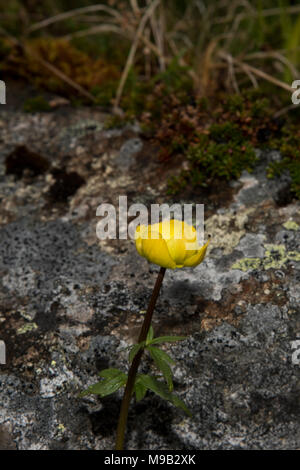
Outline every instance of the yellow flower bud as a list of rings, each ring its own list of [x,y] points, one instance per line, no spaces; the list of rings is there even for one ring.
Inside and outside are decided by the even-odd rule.
[[[150,262],[165,268],[170,268],[172,269],[186,267],[194,267],[201,263],[204,259],[209,241],[204,246],[200,247],[197,242],[197,233],[194,227],[179,220],[173,219],[147,226],[143,225],[138,226],[136,230],[135,237],[136,248],[139,254],[144,257]]]

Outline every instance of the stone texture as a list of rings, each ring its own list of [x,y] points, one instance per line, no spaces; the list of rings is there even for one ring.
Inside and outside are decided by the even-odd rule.
[[[136,339],[158,269],[138,256],[131,240],[96,240],[96,208],[103,202],[118,203],[118,196],[128,194],[129,202],[160,203],[177,201],[165,195],[167,177],[173,170],[158,163],[143,142],[136,126],[114,131],[103,131],[104,116],[97,111],[88,109],[64,110],[32,115],[1,107],[0,124],[0,339],[5,341],[7,349],[7,365],[0,365],[0,448],[37,449],[112,449],[122,392],[103,399],[93,396],[79,398],[79,392],[98,380],[97,372],[106,367],[128,368],[127,349]],[[188,336],[185,341],[164,347],[174,358],[175,390],[192,411],[192,418],[150,393],[141,402],[131,405],[126,445],[128,449],[299,449],[300,367],[292,362],[292,344],[300,333],[299,289],[300,285],[300,203],[283,198],[287,175],[272,182],[265,177],[265,168],[269,161],[280,158],[279,153],[258,151],[260,163],[252,175],[244,173],[237,184],[231,184],[232,202],[206,214],[206,230],[213,237],[206,260],[198,268],[167,271],[153,320],[156,335],[177,334]],[[20,178],[5,174],[5,158],[18,145],[24,145],[46,158],[51,166],[45,174],[35,175],[25,174]],[[76,171],[86,182],[64,202],[47,199],[47,194],[55,178],[52,168],[64,168],[69,172]],[[141,370],[146,372],[153,369],[151,361],[145,357]]]

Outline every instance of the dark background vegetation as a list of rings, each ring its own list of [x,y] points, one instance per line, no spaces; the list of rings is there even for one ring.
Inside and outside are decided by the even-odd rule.
[[[244,169],[251,170],[256,164],[255,148],[273,148],[281,151],[282,159],[266,169],[270,178],[287,171],[292,179],[291,190],[294,197],[300,198],[300,152],[299,107],[291,104],[292,81],[300,78],[300,2],[289,0],[109,0],[95,3],[87,0],[6,1],[0,0],[0,38],[1,76],[5,81],[9,77],[34,87],[35,93],[22,105],[25,112],[52,111],[44,92],[50,92],[66,99],[71,106],[94,106],[103,108],[111,114],[105,126],[116,127],[138,119],[145,137],[158,144],[160,160],[165,163],[177,158],[185,164],[182,173],[169,181],[169,193],[178,193],[188,186],[204,188],[239,177]]]

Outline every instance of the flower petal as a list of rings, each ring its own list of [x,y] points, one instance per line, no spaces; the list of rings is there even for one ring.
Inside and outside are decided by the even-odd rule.
[[[169,252],[172,259],[176,264],[177,265],[183,265],[186,254],[185,245],[185,241],[182,239],[176,239],[172,238],[172,239],[166,241],[167,247]]]
[[[176,264],[171,257],[166,242],[163,238],[159,238],[160,234],[155,233],[156,237],[152,239],[150,238],[142,240],[142,248],[143,256],[150,262],[166,268],[174,269],[177,267]],[[154,231],[151,231],[151,236],[153,236]]]
[[[204,246],[199,249],[197,253],[189,257],[184,260],[184,266],[187,267],[194,267],[201,263],[203,260],[205,256],[209,241],[204,245]]]

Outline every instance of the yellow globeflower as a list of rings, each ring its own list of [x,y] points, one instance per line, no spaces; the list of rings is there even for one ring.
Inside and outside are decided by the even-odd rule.
[[[139,254],[144,257],[150,262],[165,268],[170,268],[172,269],[186,267],[194,267],[201,263],[204,259],[209,241],[202,247],[197,244],[197,233],[195,228],[180,220],[172,219],[147,226],[143,225],[138,226],[136,230],[135,237],[136,248]]]

